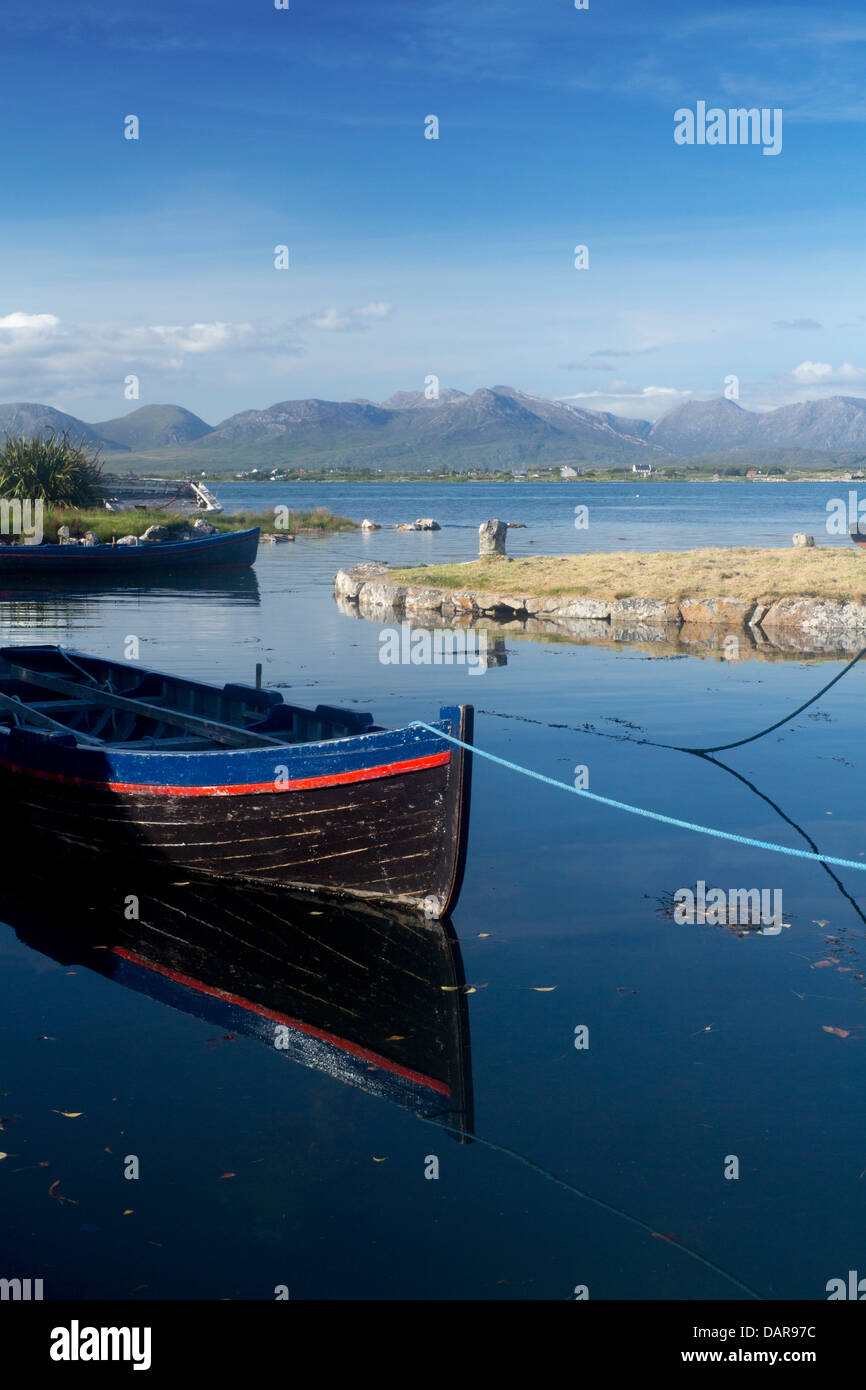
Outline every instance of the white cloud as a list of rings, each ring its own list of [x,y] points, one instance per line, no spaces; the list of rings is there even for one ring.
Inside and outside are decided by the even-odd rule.
[[[384,302],[372,302],[359,308],[351,308],[340,312],[333,306],[318,314],[312,315],[301,321],[322,332],[351,332],[368,328],[371,322],[384,320],[392,314],[392,305]]]
[[[220,320],[182,324],[147,324],[85,323],[67,322],[50,313],[29,313],[18,309],[0,317],[0,397],[38,399],[43,393],[79,395],[116,388],[128,374],[148,375],[152,385],[167,385],[181,376],[188,382],[196,363],[216,355],[243,357],[268,352],[271,364],[280,369],[304,355],[311,328],[322,331],[365,331],[391,315],[392,305],[376,301],[338,313],[335,309],[287,322],[228,322]]]
[[[32,315],[21,312],[14,312],[0,318],[0,329],[22,330],[30,330],[49,329],[59,326],[60,321],[56,316],[49,314],[36,314]]]
[[[575,402],[589,409],[603,411],[608,410],[628,415],[638,415],[643,418],[654,418],[677,401],[687,399],[694,394],[691,390],[680,390],[675,388],[650,385],[641,387],[624,380],[615,379],[610,382],[607,389],[597,389],[559,397],[560,400]]]
[[[861,385],[866,382],[866,368],[857,367],[850,363],[843,363],[837,369],[828,363],[807,360],[798,365],[791,373],[791,377],[798,386],[840,386]]]

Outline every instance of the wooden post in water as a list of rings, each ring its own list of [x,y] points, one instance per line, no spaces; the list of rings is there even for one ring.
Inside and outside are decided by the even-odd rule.
[[[255,672],[255,684],[257,690],[262,688],[262,663],[256,663]]]

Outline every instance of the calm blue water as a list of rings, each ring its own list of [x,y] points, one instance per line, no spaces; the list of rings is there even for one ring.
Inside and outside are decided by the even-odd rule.
[[[574,798],[477,761],[466,882],[453,920],[466,971],[477,1143],[463,1147],[414,1115],[205,1021],[22,943],[11,926],[0,928],[0,1215],[4,1274],[44,1278],[46,1297],[269,1298],[280,1283],[296,1298],[570,1299],[583,1283],[593,1299],[743,1298],[743,1288],[671,1244],[670,1237],[770,1298],[824,1299],[827,1281],[861,1265],[866,1199],[864,1136],[864,874],[840,869],[838,884],[820,866],[699,836]],[[862,713],[866,668],[858,665],[822,702],[768,738],[726,756],[738,777],[708,761],[622,739],[705,745],[748,735],[796,707],[840,669],[832,663],[719,663],[506,638],[507,663],[474,678],[462,667],[382,666],[378,626],[339,613],[329,587],[335,569],[366,556],[404,561],[469,557],[479,521],[494,514],[529,525],[508,535],[511,550],[782,543],[797,529],[823,535],[824,506],[835,485],[663,485],[566,486],[222,486],[226,506],[317,505],[386,522],[435,515],[443,532],[338,536],[263,549],[252,579],[243,586],[0,597],[3,642],[56,642],[120,658],[129,635],[139,636],[143,663],[217,681],[252,678],[255,662],[298,702],[353,703],[391,724],[433,715],[444,702],[474,702],[478,745],[569,783],[583,765],[593,792],[783,845],[808,847],[798,827],[828,854],[864,859]],[[786,926],[777,936],[674,923],[662,910],[669,894],[695,883],[782,891]],[[45,846],[44,898],[34,909],[60,937],[71,898],[88,900],[88,880],[58,874]],[[588,499],[591,530],[574,532],[573,505]],[[141,1178],[124,1180],[123,1158],[140,1156]],[[629,1214],[649,1229],[591,1203],[581,1191]],[[439,1157],[439,1179],[423,1177],[429,1155]],[[589,1027],[589,1049],[574,1048],[578,1026]],[[739,1158],[739,1179],[723,1176],[730,1155]]]
[[[396,563],[466,559],[477,555],[477,526],[488,517],[526,523],[527,531],[511,531],[507,551],[516,556],[538,553],[578,553],[584,550],[653,550],[741,544],[767,546],[789,545],[794,531],[813,533],[816,544],[850,544],[847,537],[827,534],[827,501],[839,497],[846,502],[856,483],[656,483],[635,479],[634,483],[470,483],[455,485],[428,483],[366,484],[362,483],[220,484],[217,490],[226,509],[262,511],[280,503],[301,509],[324,505],[336,512],[359,520],[366,516],[386,526],[432,516],[443,526],[443,533],[370,533],[361,538],[365,554],[385,554]],[[575,530],[575,506],[589,507],[589,523],[586,529]],[[860,484],[860,496],[866,496],[866,485]]]

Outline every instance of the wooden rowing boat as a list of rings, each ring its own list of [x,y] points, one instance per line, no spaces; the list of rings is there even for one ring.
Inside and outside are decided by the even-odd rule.
[[[25,845],[16,855],[16,873],[0,878],[0,916],[27,945],[65,964],[86,967],[119,984],[202,1020],[223,1035],[246,1036],[265,1044],[269,1052],[443,1124],[465,1142],[472,1131],[472,1091],[465,981],[459,946],[449,920],[433,921],[399,909],[385,912],[368,902],[323,903],[276,887],[220,882],[197,874],[182,882],[166,870],[131,876],[110,871],[87,875],[87,891],[62,894],[61,907],[45,910],[44,866]],[[76,881],[88,873],[80,855],[70,854],[64,869]],[[134,893],[136,916],[117,909]]]
[[[0,545],[0,577],[50,576],[55,579],[76,579],[80,576],[94,574],[124,576],[128,574],[156,573],[163,575],[190,570],[247,568],[255,562],[259,538],[259,527],[181,540],[146,542],[135,546],[110,544],[76,545],[51,543]]]
[[[374,724],[372,715],[321,705],[312,710],[285,703],[279,692],[236,683],[218,687],[53,646],[0,648],[0,768],[6,791],[33,832],[102,856],[175,865],[221,877],[276,883],[298,890],[407,905],[438,918],[455,906],[463,875],[469,810],[470,756],[439,733],[472,742],[472,706],[442,708],[433,733],[417,727],[388,728]]]

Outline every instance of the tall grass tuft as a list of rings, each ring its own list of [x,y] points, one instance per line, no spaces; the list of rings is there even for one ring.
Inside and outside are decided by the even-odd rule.
[[[97,505],[105,494],[98,450],[82,439],[74,443],[65,432],[59,436],[53,433],[47,436],[7,436],[0,451],[0,497],[39,500],[55,506],[84,507]]]

